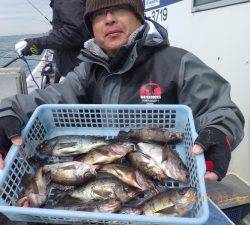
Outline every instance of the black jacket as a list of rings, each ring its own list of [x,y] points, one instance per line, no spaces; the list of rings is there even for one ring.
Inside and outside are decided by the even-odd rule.
[[[53,28],[47,36],[39,37],[32,40],[40,49],[54,49],[55,53],[56,64],[60,74],[64,76],[76,66],[77,62],[77,56],[79,53],[81,48],[83,48],[83,43],[91,37],[84,25],[83,18],[85,7],[85,0],[51,0],[50,6],[52,7],[53,11],[53,17],[52,24]]]
[[[240,110],[230,98],[230,84],[213,70],[192,54],[182,49],[169,46],[167,31],[160,26],[151,22],[147,21],[145,27],[135,40],[129,44],[121,48],[113,59],[105,59],[105,55],[101,49],[96,46],[94,40],[90,40],[85,43],[85,49],[82,50],[79,58],[81,62],[62,82],[56,85],[51,85],[44,90],[36,90],[28,95],[17,95],[4,100],[0,106],[0,117],[12,115],[20,119],[24,124],[38,105],[49,103],[52,104],[77,104],[82,103],[99,104],[181,104],[189,106],[192,110],[194,117],[196,128],[198,132],[208,127],[213,127],[225,133],[230,139],[231,144],[234,149],[243,138],[244,132],[244,118]]]

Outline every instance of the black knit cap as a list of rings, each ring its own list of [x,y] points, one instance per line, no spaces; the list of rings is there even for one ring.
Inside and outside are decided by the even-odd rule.
[[[142,0],[86,0],[86,5],[84,17],[84,21],[87,28],[91,34],[93,34],[92,25],[92,23],[90,19],[90,15],[95,12],[102,9],[108,8],[113,6],[122,5],[129,5],[136,15],[141,22],[144,23],[144,6]]]

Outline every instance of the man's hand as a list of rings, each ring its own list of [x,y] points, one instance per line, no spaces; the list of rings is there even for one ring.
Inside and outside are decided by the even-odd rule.
[[[215,173],[208,170],[208,167],[207,170],[205,174],[205,179],[209,180],[213,180],[217,181],[219,178],[219,176]],[[193,152],[196,154],[200,154],[204,152],[203,148],[201,146],[197,145],[195,145],[193,149]],[[207,163],[206,164],[207,166]]]
[[[34,39],[25,39],[24,41],[28,42],[27,43],[26,47],[22,50],[21,51],[22,55],[25,56],[36,55],[40,55],[42,53],[43,49],[41,49],[39,45],[36,43],[35,43]]]
[[[23,141],[21,137],[19,136],[15,136],[17,137],[13,137],[11,140],[12,144],[16,145],[17,146],[21,146],[23,143]],[[4,167],[4,160],[2,154],[0,154],[0,169],[1,171]]]
[[[219,130],[215,128],[206,128],[200,132],[195,142],[195,147],[194,145],[193,152],[196,154],[200,154],[204,152],[206,163],[207,171],[205,175],[205,179],[212,180],[217,180],[219,181],[224,178],[227,172],[228,168],[231,158],[231,146],[229,141],[227,137],[224,133]]]
[[[21,123],[18,118],[17,118],[13,116],[6,116],[0,118],[0,151],[2,151],[4,149],[9,149],[12,144],[14,144],[18,146],[21,146],[23,142],[21,136],[20,138],[21,130]],[[0,153],[0,169],[3,169],[4,167],[4,161],[2,156]]]

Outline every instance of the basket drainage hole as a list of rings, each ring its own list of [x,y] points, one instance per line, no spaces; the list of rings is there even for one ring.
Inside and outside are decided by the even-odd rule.
[[[174,182],[174,187],[179,187],[179,183],[178,182]]]

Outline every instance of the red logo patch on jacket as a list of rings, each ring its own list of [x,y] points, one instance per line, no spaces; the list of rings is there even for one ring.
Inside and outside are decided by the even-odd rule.
[[[157,103],[161,99],[162,91],[161,87],[157,84],[153,82],[151,82],[147,84],[142,86],[140,89],[140,96],[142,100],[142,102],[147,103]]]

